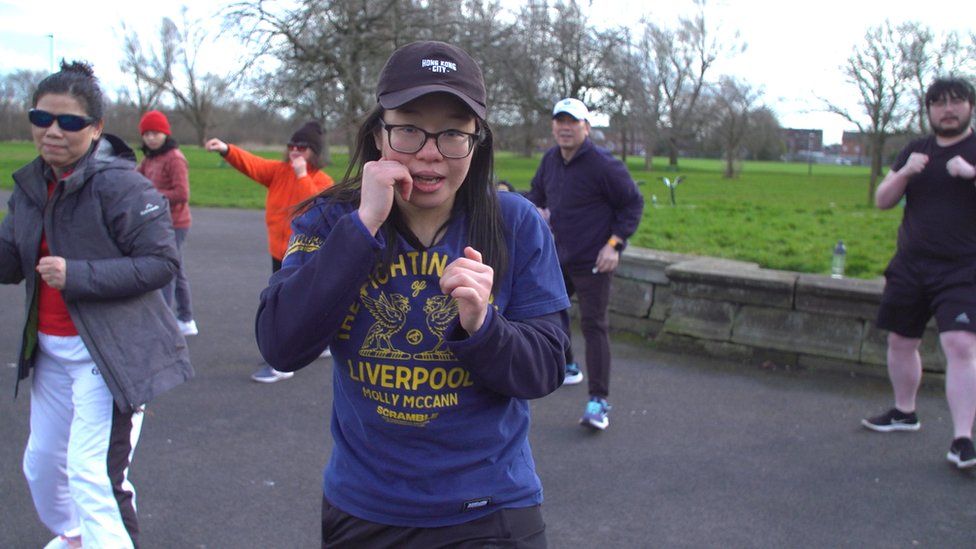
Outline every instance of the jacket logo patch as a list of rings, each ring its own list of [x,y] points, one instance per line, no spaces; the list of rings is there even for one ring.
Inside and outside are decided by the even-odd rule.
[[[147,203],[144,208],[139,215],[144,216],[149,214],[160,209],[160,205],[149,203]]]
[[[462,504],[462,511],[468,511],[480,509],[486,507],[491,504],[491,497],[486,497],[467,501]]]

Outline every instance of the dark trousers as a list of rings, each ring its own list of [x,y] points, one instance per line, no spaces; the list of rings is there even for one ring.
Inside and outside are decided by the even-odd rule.
[[[393,526],[376,523],[355,517],[333,506],[323,496],[322,521],[322,549],[381,549],[385,548],[408,549],[473,549],[496,548],[545,549],[547,544],[540,506],[512,509],[502,509],[483,517],[458,525],[430,528]]]
[[[590,396],[608,397],[611,365],[609,330],[609,315],[608,310],[612,273],[593,273],[589,271],[571,272],[563,271],[567,293],[571,298],[575,293],[578,298],[581,329],[584,338],[588,389]],[[567,349],[566,356],[567,362],[572,362],[572,349]],[[564,313],[564,320],[568,332],[568,313]]]
[[[190,288],[186,273],[183,256],[183,248],[189,229],[174,229],[176,243],[180,264],[176,275],[172,281],[164,288],[163,292],[167,303],[180,321],[189,322],[193,318]]]

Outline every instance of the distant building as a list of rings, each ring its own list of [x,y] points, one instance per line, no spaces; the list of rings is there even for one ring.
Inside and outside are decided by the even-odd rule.
[[[842,137],[840,156],[854,164],[861,164],[867,155],[868,149],[868,140],[866,135],[860,132],[844,131]]]
[[[806,129],[784,128],[781,131],[781,135],[786,147],[787,154],[795,154],[801,151],[812,152],[823,152],[823,130],[817,129]]]

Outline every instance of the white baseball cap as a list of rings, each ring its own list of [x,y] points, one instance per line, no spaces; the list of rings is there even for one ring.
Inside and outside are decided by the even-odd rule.
[[[561,113],[566,113],[576,119],[585,121],[588,120],[589,112],[585,104],[580,100],[573,98],[566,98],[557,102],[553,109],[553,117],[555,117]]]

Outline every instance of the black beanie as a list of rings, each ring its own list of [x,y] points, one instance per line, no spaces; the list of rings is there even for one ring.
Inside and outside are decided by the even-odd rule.
[[[303,143],[308,145],[312,149],[316,156],[320,155],[322,148],[322,140],[323,130],[320,124],[315,121],[309,121],[293,134],[290,140],[290,144],[296,144]]]

